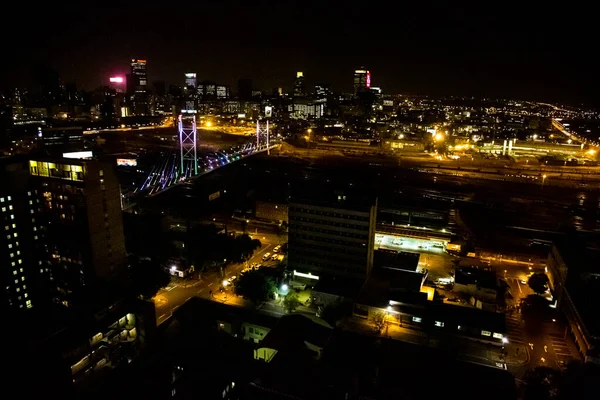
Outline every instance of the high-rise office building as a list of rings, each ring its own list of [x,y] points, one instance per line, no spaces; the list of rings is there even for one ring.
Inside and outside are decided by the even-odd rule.
[[[332,97],[333,92],[332,94],[331,86],[327,84],[316,84],[314,88],[315,88],[315,100],[318,102],[327,102],[328,98]]]
[[[147,92],[147,61],[140,59],[131,59],[131,74],[132,80],[131,84],[134,92]]]
[[[289,203],[289,250],[288,267],[296,274],[311,274],[315,276],[342,276],[350,278],[366,278],[372,269],[373,264],[377,201],[375,197],[353,192],[333,190],[329,188],[297,187],[292,189],[292,196]]]
[[[67,306],[71,304],[72,294],[86,286],[92,286],[101,281],[109,281],[123,273],[126,266],[126,256],[121,209],[121,196],[119,184],[113,164],[95,160],[57,158],[59,159],[34,159],[29,161],[30,185],[32,191],[42,197],[38,210],[43,218],[47,248],[53,265],[53,276],[59,301]]]
[[[294,84],[294,96],[299,97],[305,96],[306,95],[305,84],[305,79],[303,74],[304,73],[300,71],[296,73],[296,78]]]
[[[216,94],[218,99],[225,99],[229,98],[229,87],[224,85],[218,85],[216,89]]]
[[[196,89],[197,85],[197,78],[196,73],[185,73],[185,83],[184,88],[185,88],[190,91],[194,91]]]
[[[0,187],[0,266],[0,288],[1,300],[0,309],[21,310],[43,307],[51,301],[49,284],[52,272],[45,244],[44,231],[44,221],[42,217],[40,194],[28,186],[28,179],[27,160],[18,158],[3,158],[0,162],[0,179],[3,183]]]
[[[354,71],[353,87],[355,95],[360,92],[367,90],[371,87],[371,75],[370,71],[363,67],[360,67]]]
[[[131,71],[127,78],[128,93],[131,99],[133,111],[135,115],[149,115],[148,102],[148,88],[147,65],[147,61],[140,59],[131,59]]]

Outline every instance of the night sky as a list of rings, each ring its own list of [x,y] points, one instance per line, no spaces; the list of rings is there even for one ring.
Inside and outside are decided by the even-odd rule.
[[[598,103],[597,31],[594,11],[563,4],[553,9],[548,1],[546,9],[525,8],[504,2],[491,2],[474,7],[404,5],[401,1],[386,4],[373,1],[332,2],[308,1],[241,2],[226,1],[208,2],[162,2],[159,8],[144,2],[114,2],[114,7],[106,7],[107,3],[81,2],[60,11],[56,7],[24,5],[13,7],[14,20],[1,26],[5,56],[1,62],[0,85],[5,86],[27,85],[29,81],[31,66],[35,63],[48,63],[58,70],[64,82],[73,82],[85,89],[92,89],[106,82],[109,75],[128,72],[128,60],[133,57],[148,59],[149,81],[163,80],[168,83],[183,84],[183,72],[196,71],[199,78],[230,85],[235,92],[238,77],[250,77],[258,88],[268,90],[280,86],[290,90],[296,71],[303,71],[308,83],[331,83],[335,90],[350,91],[353,68],[364,65],[372,71],[374,86],[381,86],[385,93],[446,94],[505,97],[557,101]]]

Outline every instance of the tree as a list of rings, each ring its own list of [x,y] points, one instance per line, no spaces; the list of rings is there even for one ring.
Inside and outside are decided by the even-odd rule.
[[[351,315],[352,311],[352,303],[347,301],[337,300],[338,301],[328,303],[324,306],[321,312],[320,317],[330,325],[332,326],[336,326],[337,322],[345,317]]]
[[[244,297],[254,303],[255,306],[259,306],[270,298],[276,290],[276,287],[273,281],[265,276],[259,270],[253,270],[242,274],[240,276],[237,280],[234,290],[236,294]]]
[[[527,371],[523,379],[524,385],[523,398],[526,400],[538,400],[557,399],[561,400],[576,399],[588,399],[596,398],[599,389],[600,375],[600,370],[597,365],[590,363],[583,364],[578,362],[573,362],[568,364],[563,371],[547,367],[537,367],[531,370]]]
[[[297,309],[301,304],[301,303],[298,297],[298,294],[294,292],[289,292],[285,297],[283,301],[283,305],[286,310],[290,313],[291,313]]]
[[[188,231],[186,247],[188,256],[194,265],[201,271],[209,269],[216,270],[220,270],[228,264],[243,262],[250,258],[257,249],[261,247],[261,242],[245,234],[234,237],[235,236],[218,233],[218,229],[214,226],[197,226]]]
[[[529,287],[537,294],[541,294],[545,293],[547,289],[547,285],[549,281],[547,275],[543,273],[534,273],[529,277],[528,282]]]
[[[376,310],[370,313],[369,312],[369,316],[372,323],[373,322],[377,329],[377,331],[381,331],[385,323],[386,316],[385,312],[378,310]]]
[[[159,263],[150,261],[140,260],[136,260],[131,264],[130,269],[132,281],[132,287],[136,294],[145,299],[155,296],[158,291],[169,284],[171,280],[171,276],[169,274]]]

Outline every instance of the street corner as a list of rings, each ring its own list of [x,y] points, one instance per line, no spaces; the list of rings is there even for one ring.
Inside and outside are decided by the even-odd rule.
[[[506,348],[506,364],[514,366],[520,366],[528,364],[530,361],[530,357],[529,350],[528,346],[515,344],[516,345],[512,345],[508,344]]]

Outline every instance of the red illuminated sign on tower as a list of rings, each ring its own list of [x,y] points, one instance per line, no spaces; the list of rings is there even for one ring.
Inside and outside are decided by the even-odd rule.
[[[366,88],[370,88],[371,84],[371,75],[369,71],[367,71],[366,78]]]

